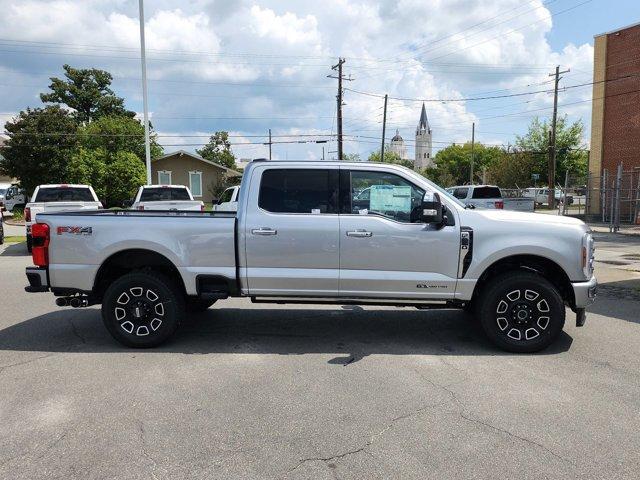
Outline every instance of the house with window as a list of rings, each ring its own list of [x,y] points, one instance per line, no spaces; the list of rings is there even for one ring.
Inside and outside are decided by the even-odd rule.
[[[190,189],[195,199],[210,203],[213,198],[213,188],[223,182],[226,178],[241,177],[241,173],[210,161],[194,153],[181,150],[169,153],[152,160],[152,182],[163,185],[185,185]]]

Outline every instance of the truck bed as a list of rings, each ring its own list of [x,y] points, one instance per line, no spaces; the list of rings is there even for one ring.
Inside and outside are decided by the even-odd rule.
[[[38,222],[48,224],[50,228],[49,261],[49,275],[51,283],[57,287],[84,290],[91,290],[100,266],[112,256],[127,250],[143,250],[158,253],[175,265],[183,280],[188,295],[197,295],[196,279],[200,275],[219,276],[231,279],[236,279],[236,217],[234,213],[226,212],[160,211],[121,211],[97,210],[99,211],[44,213],[38,215]]]

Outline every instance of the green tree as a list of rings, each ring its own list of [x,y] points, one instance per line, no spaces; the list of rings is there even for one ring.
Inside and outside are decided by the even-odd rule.
[[[231,149],[231,145],[228,138],[228,132],[224,131],[216,131],[210,138],[207,144],[200,149],[196,149],[196,152],[202,157],[208,160],[228,168],[234,169],[236,167],[235,162],[235,157]]]
[[[357,153],[346,153],[348,154],[343,154],[343,159],[344,161],[355,162],[360,162],[361,160],[361,158],[359,154]]]
[[[564,184],[565,173],[568,169],[571,176],[583,177],[587,174],[588,164],[588,154],[586,150],[581,149],[584,132],[584,126],[581,119],[569,124],[566,115],[557,119],[556,134],[556,171],[555,180],[556,184]],[[548,133],[551,128],[551,122],[547,120],[541,120],[537,117],[532,120],[525,135],[516,137],[516,145],[519,150],[526,152],[530,152],[535,160],[535,167],[533,173],[540,174],[541,178],[548,179]]]
[[[103,149],[110,155],[114,155],[118,152],[129,152],[133,153],[144,162],[145,158],[144,126],[136,119],[127,116],[117,115],[110,115],[101,117],[79,128],[79,140],[82,146],[87,149]],[[162,146],[157,143],[157,134],[153,133],[150,135],[151,149],[151,157],[156,158],[162,155],[163,151]]]
[[[471,166],[472,150],[470,142],[462,145],[451,145],[439,151],[434,158],[435,166],[424,170],[424,175],[443,186],[449,186],[469,183]],[[490,166],[493,162],[500,158],[503,152],[501,148],[493,146],[486,146],[480,143],[475,143],[473,150],[474,176],[474,183],[480,180],[482,176],[483,169]]]
[[[389,163],[396,164],[404,166],[408,168],[413,168],[413,162],[403,159],[396,153],[391,151],[385,150],[384,156],[383,163]],[[380,151],[374,151],[369,155],[368,161],[373,162],[380,162]]]
[[[0,169],[6,174],[19,180],[30,195],[37,185],[45,183],[62,183],[67,181],[67,165],[74,148],[78,144],[76,136],[78,125],[74,117],[58,106],[47,106],[43,108],[29,109],[21,112],[13,119],[5,124],[5,129],[9,135],[9,139],[0,151],[4,158],[0,160]]]
[[[67,179],[68,183],[87,184],[92,185],[99,199],[105,202],[108,196],[106,182],[108,169],[107,164],[107,152],[101,148],[92,150],[81,147],[72,154],[67,167]]]
[[[517,152],[504,152],[502,156],[491,164],[487,171],[489,181],[503,188],[525,188],[533,183],[532,176],[536,168],[536,161],[535,156],[527,152]]]
[[[118,115],[130,117],[134,117],[136,113],[125,109],[124,104],[124,99],[116,95],[110,87],[113,78],[111,74],[103,70],[95,69],[77,69],[65,64],[63,68],[65,72],[65,80],[51,76],[50,93],[40,93],[41,102],[63,104],[74,110],[74,114],[80,122],[86,123],[106,115]]]
[[[105,183],[106,195],[105,199],[108,206],[120,206],[125,200],[133,198],[138,188],[146,183],[146,170],[145,166],[136,155],[130,152],[118,152],[108,165],[108,171]]]

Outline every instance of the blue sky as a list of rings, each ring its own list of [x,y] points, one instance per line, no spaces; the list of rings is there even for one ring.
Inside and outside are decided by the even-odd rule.
[[[390,94],[387,139],[399,128],[410,153],[422,102],[394,98],[441,100],[426,103],[436,149],[469,139],[472,121],[476,123],[477,140],[496,145],[512,144],[535,115],[547,116],[551,110],[549,74],[557,63],[572,70],[561,82],[565,87],[592,81],[593,35],[640,21],[638,1],[568,0],[328,0],[321,3],[278,0],[146,0],[150,108],[153,124],[168,152],[180,148],[194,150],[214,130],[229,130],[238,157],[266,157],[265,135],[270,127],[279,142],[327,140],[335,131],[335,80],[327,77],[338,56],[346,57],[345,72],[356,80],[346,83],[344,115],[345,151],[366,157],[380,145],[383,93]],[[50,76],[61,76],[61,64],[106,69],[114,74],[114,89],[125,98],[129,108],[141,113],[141,100],[137,0],[32,0],[14,1],[0,0],[0,69],[3,94],[0,98],[0,121],[6,121],[22,108],[39,105],[38,93],[45,90]],[[560,113],[586,123],[585,145],[589,136],[591,87],[585,86],[560,93]],[[273,149],[275,158],[320,159],[324,145],[329,159],[336,147],[335,140],[328,143],[279,143]],[[463,97],[516,95],[478,101],[454,101]],[[518,95],[533,91],[543,91],[534,95]]]

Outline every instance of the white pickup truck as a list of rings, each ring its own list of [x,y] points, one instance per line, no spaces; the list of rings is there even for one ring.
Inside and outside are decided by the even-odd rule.
[[[237,211],[237,204],[239,196],[240,186],[233,186],[225,189],[216,203],[213,204],[213,211]]]
[[[182,211],[204,211],[204,204],[202,201],[194,200],[192,193],[186,186],[180,185],[146,185],[140,187],[132,204],[131,208],[135,210],[148,210],[165,211],[169,210]]]
[[[45,184],[37,187],[34,191],[31,202],[27,203],[24,210],[24,216],[26,228],[26,240],[28,252],[32,252],[32,237],[31,230],[32,226],[37,220],[36,215],[43,213],[62,212],[66,211],[97,210],[103,208],[102,204],[98,199],[95,192],[92,187],[88,185],[68,184]]]
[[[528,198],[505,198],[500,188],[494,185],[464,185],[446,188],[448,192],[467,206],[472,206],[477,208],[500,209],[534,212],[534,201]]]
[[[557,339],[565,323],[566,305],[576,313],[577,326],[585,324],[585,308],[594,300],[597,281],[593,274],[593,241],[588,226],[573,218],[518,212],[469,208],[414,171],[397,165],[354,162],[311,162],[253,161],[247,166],[242,181],[237,212],[183,212],[107,211],[40,214],[32,230],[34,267],[27,267],[28,292],[52,291],[59,306],[81,307],[101,303],[104,324],[117,341],[133,347],[152,347],[166,340],[176,331],[187,311],[206,309],[217,300],[239,296],[249,297],[255,302],[359,304],[410,306],[421,308],[463,308],[475,313],[488,337],[499,347],[516,353],[542,350]]]

